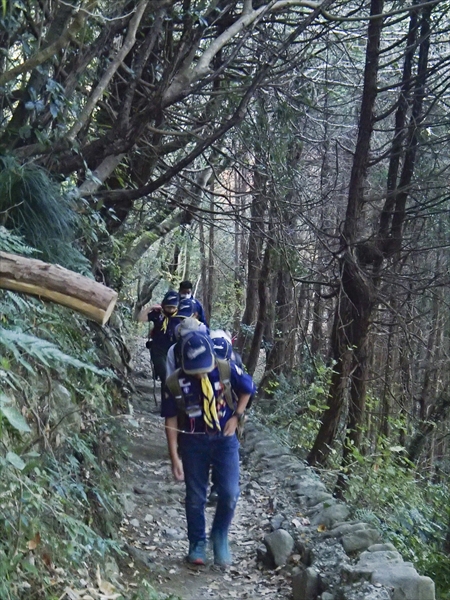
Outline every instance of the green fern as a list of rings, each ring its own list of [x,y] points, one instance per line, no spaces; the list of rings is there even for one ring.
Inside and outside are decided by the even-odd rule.
[[[24,255],[32,255],[38,253],[38,251],[25,243],[25,242],[21,236],[16,235],[2,226],[0,226],[0,251]]]
[[[110,372],[96,367],[91,364],[83,362],[64,353],[54,344],[45,340],[29,335],[25,334],[21,331],[17,331],[0,328],[0,347],[3,347],[5,351],[0,354],[10,353],[18,363],[30,372],[34,374],[35,370],[27,358],[31,358],[38,363],[50,368],[63,364],[69,365],[78,368],[86,369],[102,376],[111,376]]]
[[[18,431],[23,432],[31,432],[31,430],[23,415],[19,411],[16,407],[11,399],[2,393],[0,393],[0,414],[7,419],[12,428]]]
[[[23,325],[25,315],[30,315],[31,313],[42,312],[43,303],[32,296],[22,295],[18,293],[7,290],[0,290],[0,315],[12,323],[16,320],[20,320]]]

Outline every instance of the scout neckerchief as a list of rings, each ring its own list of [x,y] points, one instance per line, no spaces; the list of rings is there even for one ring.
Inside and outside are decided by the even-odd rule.
[[[203,398],[203,406],[204,420],[207,426],[212,429],[217,428],[218,431],[221,431],[219,420],[217,413],[216,400],[212,385],[207,374],[204,374],[201,378],[201,387]]]
[[[164,318],[161,327],[161,331],[166,334],[170,318],[176,315],[176,312],[169,316],[164,313],[164,311],[163,310]]]

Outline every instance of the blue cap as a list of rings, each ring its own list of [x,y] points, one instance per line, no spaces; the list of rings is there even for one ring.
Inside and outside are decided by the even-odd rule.
[[[231,359],[232,353],[232,346],[228,339],[224,337],[212,337],[213,344],[213,348],[216,355],[219,359],[227,360]]]
[[[185,298],[180,301],[178,306],[177,317],[187,318],[193,316],[195,312],[195,304],[193,300],[189,298]]]
[[[179,301],[180,300],[178,292],[171,290],[165,294],[165,295],[161,303],[162,306],[170,307],[178,307]]]
[[[215,366],[215,356],[212,342],[208,335],[196,332],[194,332],[182,339],[181,358],[182,370],[187,374],[196,374],[207,373],[213,370]]]

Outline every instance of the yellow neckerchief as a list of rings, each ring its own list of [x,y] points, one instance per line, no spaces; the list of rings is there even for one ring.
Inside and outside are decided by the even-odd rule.
[[[164,311],[163,309],[164,318],[161,327],[161,331],[166,334],[170,318],[176,315],[177,314],[177,310],[176,312],[170,315],[166,315]]]
[[[217,413],[216,400],[212,385],[207,374],[204,374],[201,378],[201,387],[203,398],[203,406],[204,420],[207,426],[212,429],[217,428],[218,431],[221,431],[219,420]]]

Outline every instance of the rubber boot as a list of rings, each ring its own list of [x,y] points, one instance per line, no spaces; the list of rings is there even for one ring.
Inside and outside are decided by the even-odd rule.
[[[213,549],[214,557],[214,564],[221,566],[230,566],[232,562],[232,559],[228,541],[228,533],[220,531],[211,531],[211,540]]]
[[[189,547],[189,553],[187,559],[189,563],[197,565],[205,565],[206,559],[206,545],[205,541],[201,540],[197,542],[190,542]]]

